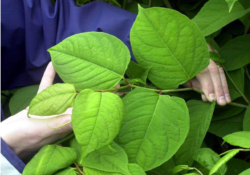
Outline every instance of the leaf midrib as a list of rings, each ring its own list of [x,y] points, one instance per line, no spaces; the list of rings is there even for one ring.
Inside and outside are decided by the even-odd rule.
[[[179,61],[172,52],[167,45],[163,39],[162,39],[157,31],[148,18],[144,13],[142,10],[142,13],[145,17],[154,30],[155,32],[162,42],[166,47],[169,51],[174,59],[178,62],[179,65],[183,70],[187,76],[189,78],[190,78],[189,74],[187,72]]]
[[[53,47],[51,50],[56,52],[60,52],[59,53],[67,55],[78,59],[82,61],[83,61],[94,64],[95,65],[98,67],[102,68],[108,71],[117,75],[122,78],[124,77],[118,73],[114,71],[109,69],[97,64],[98,63],[95,63],[85,59],[81,59],[80,57],[75,56],[68,53],[65,53],[61,51],[57,50],[53,50]]]

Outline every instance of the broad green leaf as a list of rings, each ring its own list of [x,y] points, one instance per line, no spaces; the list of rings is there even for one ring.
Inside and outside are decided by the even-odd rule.
[[[244,148],[250,148],[250,131],[240,131],[238,132],[237,132],[227,135],[223,137],[223,140],[231,145],[236,146],[238,146]]]
[[[75,161],[77,157],[75,152],[73,148],[63,147],[55,145],[46,145],[37,153],[25,167],[23,173],[23,175],[49,175],[54,173],[61,169],[65,168],[69,166]]]
[[[59,83],[51,86],[47,88],[41,92],[37,95],[35,97],[31,102],[29,108],[28,114],[43,116],[47,116],[51,115],[60,114],[66,111],[68,108],[73,106],[74,98],[76,96],[76,92],[74,86],[70,84],[65,84]]]
[[[181,84],[189,80],[208,66],[209,60],[208,48],[205,40],[200,31],[194,23],[185,16],[178,12],[170,9],[162,8],[156,8],[144,9],[139,6],[139,13],[134,24],[133,25],[130,36],[133,53],[140,66],[147,67],[153,66],[151,67],[148,78],[157,86],[160,88],[165,89],[177,88]]]
[[[184,170],[188,170],[189,168],[189,166],[187,165],[180,165],[176,166],[173,170],[173,175],[179,174],[180,172]]]
[[[122,41],[115,37],[111,35],[105,33],[99,32],[88,32],[74,35],[64,40],[55,46],[54,46],[48,50],[51,56],[53,65],[56,71],[64,82],[74,84],[77,91],[89,88],[92,89],[97,89],[101,90],[105,89],[114,88],[123,77],[129,63],[130,59],[130,53],[128,49]]]
[[[228,5],[226,1],[224,0],[209,0],[201,9],[197,15],[193,18],[193,20],[198,26],[202,32],[204,36],[207,36],[211,34],[225,26],[231,22],[239,18],[244,15],[250,11],[250,9],[245,10],[239,2],[235,2],[233,7],[230,13],[228,11]]]
[[[228,134],[230,134],[234,132],[241,131],[243,130],[243,124],[244,112],[240,112],[242,113],[238,114],[235,116],[225,119],[216,121],[212,121],[209,127],[209,132],[214,134],[218,136],[219,137],[223,137]]]
[[[241,174],[239,173],[247,169],[248,168],[250,168],[250,163],[247,162],[241,159],[234,158],[230,160],[227,162],[228,172],[227,170],[226,175],[236,175]]]
[[[193,159],[201,165],[208,170],[211,170],[214,165],[220,160],[220,156],[212,150],[209,148],[202,148],[197,150],[196,150],[194,154],[193,155]],[[222,165],[224,166],[221,166],[216,174],[217,175],[223,175],[225,174],[227,170],[227,166],[226,165]]]
[[[244,108],[233,106],[226,105],[228,106],[219,107],[215,109],[213,116],[212,121],[216,121],[226,119],[237,115],[243,111],[244,109]]]
[[[237,0],[224,0],[227,2],[229,10],[229,14],[231,12],[235,2],[239,1]]]
[[[86,167],[84,167],[84,171],[85,175],[124,175],[120,173],[111,172],[107,172],[94,169]],[[130,175],[129,173],[128,175]]]
[[[139,79],[141,83],[146,84],[146,82],[150,68],[145,68],[139,65],[132,61],[131,60],[126,71],[126,74],[130,77],[128,78],[135,79]]]
[[[82,147],[77,141],[75,137],[73,138],[69,141],[69,146],[74,149],[77,155],[77,160],[76,161],[77,163],[81,163],[82,157]]]
[[[243,130],[246,131],[250,131],[250,105],[248,105],[248,107],[246,111],[245,112],[243,123]]]
[[[240,150],[238,149],[232,149],[234,150],[230,150],[226,152],[228,153],[221,158],[216,163],[211,169],[209,173],[209,175],[212,175],[219,171],[224,165],[226,165],[227,162],[231,159],[238,153],[239,153]]]
[[[28,107],[32,99],[36,96],[38,89],[39,86],[37,85],[32,85],[34,86],[30,86],[24,87],[16,91],[16,92],[11,98],[9,103],[9,107],[10,109],[11,115],[13,115]]]
[[[229,92],[230,92],[231,100],[233,100],[241,96],[240,92],[244,93],[244,86],[245,82],[244,79],[245,71],[244,73],[244,68],[241,68],[231,71],[228,72],[229,75],[226,75],[228,84]]]
[[[225,64],[224,65],[226,69],[227,70],[229,71],[241,68],[242,67],[249,63],[250,63],[250,34],[246,35],[238,36],[223,46],[220,50],[219,55],[220,53],[221,58],[225,60]]]
[[[129,162],[138,164],[146,171],[154,168],[169,160],[174,155],[186,138],[189,128],[189,119],[188,110],[184,100],[177,97],[172,97],[165,95],[159,95],[158,93],[148,90],[140,88],[137,88],[130,92],[127,96],[123,98],[124,108],[124,118],[121,129],[117,138],[118,143],[124,148],[128,155]]]
[[[249,175],[250,173],[250,168],[240,173],[239,175]]]
[[[77,174],[74,168],[69,167],[69,168],[64,169],[54,174],[55,175],[77,175]]]
[[[200,148],[207,132],[212,118],[215,105],[215,102],[211,103],[206,103],[202,101],[195,100],[191,100],[187,102],[188,110],[189,108],[190,123],[190,127],[188,135],[185,141],[181,146],[180,148],[174,156],[175,163],[178,165],[186,165],[191,166],[193,161],[192,157],[195,151]]]
[[[128,168],[131,174],[132,175],[146,175],[146,173],[144,171],[138,164],[130,163],[129,165],[128,163]]]
[[[175,166],[175,161],[174,163],[173,158],[170,159],[166,162],[159,166],[154,169],[152,170],[154,171],[149,171],[148,170],[147,175],[156,175],[156,173],[160,174],[164,174],[168,175],[168,174],[172,175],[172,170],[173,170]]]
[[[72,115],[72,124],[75,135],[78,142],[83,148],[82,157],[84,157],[89,153],[106,145],[107,145],[115,138],[119,131],[123,117],[123,105],[122,101],[119,96],[113,93],[107,92],[102,93],[100,92],[95,92],[89,89],[87,89],[80,92],[75,101],[73,110]]]
[[[113,173],[130,174],[129,172],[128,165],[128,158],[124,150],[118,145],[114,142],[112,142],[110,146],[112,147],[110,148],[109,146],[105,146],[99,149],[92,152],[83,159],[82,164],[84,167],[91,168],[91,169],[101,171]]]

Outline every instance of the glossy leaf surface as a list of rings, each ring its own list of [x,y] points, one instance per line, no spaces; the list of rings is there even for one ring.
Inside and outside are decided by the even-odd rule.
[[[225,59],[225,63],[224,65],[226,69],[227,70],[229,71],[241,68],[241,67],[246,65],[246,64],[250,63],[250,34],[246,34],[248,35],[243,35],[235,38],[226,44],[222,47],[219,53],[222,59]]]
[[[160,95],[155,92],[147,90],[141,88],[137,88],[129,93],[123,100],[124,106],[124,119],[117,140],[120,145],[124,148],[128,155],[130,162],[139,164],[145,171],[152,169],[160,165],[172,157],[184,141],[187,135],[189,128],[189,119],[188,110],[184,100],[176,97],[172,97],[165,95]]]
[[[126,153],[120,146],[113,142],[109,145],[111,146],[105,146],[95,151],[90,153],[87,157],[82,160],[82,164],[85,168],[86,167],[90,168],[94,170],[107,172],[112,173],[130,174],[128,168],[128,159]]]
[[[216,163],[220,160],[220,156],[212,150],[208,148],[202,148],[200,149],[195,151],[195,153],[193,155],[193,159],[201,165],[208,170],[211,170]],[[217,175],[223,175],[225,174],[227,170],[227,166],[225,164],[219,168],[217,172]]]
[[[123,117],[123,105],[122,101],[119,96],[118,96],[113,93],[107,92],[103,93],[99,92],[95,92],[89,89],[87,89],[80,92],[75,101],[72,116],[72,124],[75,135],[78,142],[83,148],[82,157],[84,157],[89,153],[106,145],[107,145],[115,138],[119,131]]]
[[[23,172],[23,175],[47,175],[52,174],[56,172],[61,169],[65,168],[71,165],[76,159],[77,158],[74,149],[66,147],[63,147],[55,145],[46,145],[36,154],[26,166]]]
[[[149,78],[158,88],[167,89],[175,88],[192,78],[208,66],[209,60],[208,48],[205,40],[200,31],[194,23],[185,16],[178,12],[170,9],[158,8],[142,9],[144,8],[139,7],[139,13],[134,24],[133,25],[130,36],[133,53],[138,63],[144,67],[152,67],[149,73]]]
[[[190,124],[190,129],[187,137],[185,141],[177,152],[174,156],[175,163],[178,165],[186,165],[191,166],[193,161],[192,158],[194,152],[200,148],[207,132],[212,118],[215,105],[215,102],[211,103],[206,103],[202,101],[195,100],[191,100],[187,102],[188,110],[189,108]]]
[[[204,36],[207,36],[215,32],[231,22],[241,17],[250,11],[250,9],[245,10],[239,2],[235,2],[234,6],[229,14],[228,9],[228,4],[224,1],[226,0],[209,0],[201,9],[197,15],[192,19],[198,26],[202,32]]]
[[[238,146],[244,148],[250,148],[250,131],[238,131],[240,132],[236,132],[225,136],[223,138],[224,141],[234,146]]]
[[[47,116],[51,115],[60,114],[66,111],[68,108],[73,106],[74,98],[76,96],[76,92],[74,86],[70,84],[65,84],[59,83],[51,86],[45,89],[36,96],[35,97],[31,102],[29,108],[28,114],[30,114],[42,116]]]
[[[105,33],[99,32],[88,32],[74,35],[64,40],[60,43],[53,47],[48,50],[51,55],[53,65],[55,69],[64,82],[74,84],[77,90],[78,91],[89,88],[90,89],[98,89],[102,90],[105,89],[114,88],[123,77],[130,60],[130,54],[128,48],[120,40],[113,36]]]

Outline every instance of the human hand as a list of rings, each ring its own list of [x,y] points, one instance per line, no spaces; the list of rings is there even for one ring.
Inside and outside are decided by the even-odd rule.
[[[194,78],[191,81],[193,87],[203,91],[205,93],[201,96],[203,101],[208,101],[212,102],[214,100],[216,101],[218,105],[223,106],[230,102],[231,100],[226,79],[223,68],[218,66],[217,65],[214,61],[210,59],[210,63],[208,67],[206,68],[201,72]],[[186,86],[190,86],[190,82],[186,82],[185,84]]]
[[[56,117],[52,118],[44,119],[40,119],[28,118],[27,116],[28,108],[3,121],[0,125],[0,134],[2,138],[16,154],[23,160],[29,159],[44,145],[53,143],[63,138],[72,132],[72,128],[71,124],[65,125],[67,126],[59,127],[62,125],[70,121],[71,119],[72,109],[69,108],[66,112]],[[39,87],[38,93],[50,86],[53,82],[55,75],[55,71],[51,62],[50,62],[47,67],[44,74]],[[55,129],[51,129],[57,127],[61,128]]]

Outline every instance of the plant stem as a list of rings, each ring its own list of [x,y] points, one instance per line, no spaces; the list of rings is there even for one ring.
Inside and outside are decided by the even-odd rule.
[[[149,2],[148,6],[151,7],[151,1],[153,0],[149,0]]]
[[[64,142],[74,137],[76,135],[72,132],[71,134],[60,140],[55,143],[55,144],[59,144]]]
[[[249,100],[247,98],[239,89],[235,83],[232,79],[229,74],[226,70],[224,66],[223,67],[223,68],[227,75],[230,80],[233,84],[237,90],[248,104],[249,104]]]
[[[80,173],[80,174],[85,175],[79,167],[77,163],[74,163],[77,169]]]
[[[249,106],[246,105],[237,103],[231,102],[227,105],[229,105],[238,107],[247,108]]]
[[[173,9],[169,1],[167,0],[163,0],[165,5],[169,8],[172,9]]]
[[[197,168],[193,167],[190,167],[189,170],[195,170],[201,175],[203,175],[201,171],[200,172]]]
[[[249,79],[250,81],[250,75],[246,66],[244,66],[245,72],[247,76]]]

